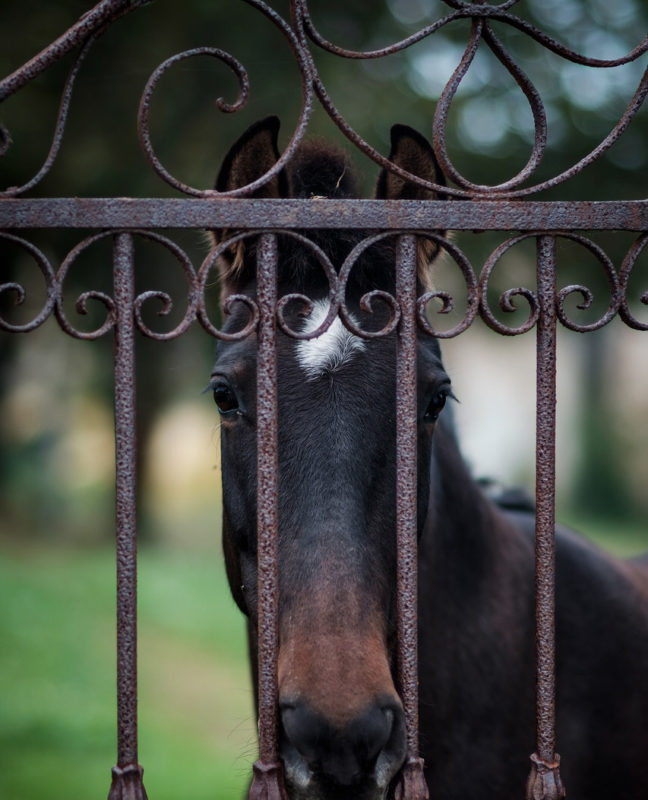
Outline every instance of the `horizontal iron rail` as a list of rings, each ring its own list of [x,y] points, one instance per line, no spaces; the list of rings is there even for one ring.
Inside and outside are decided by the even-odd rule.
[[[437,201],[334,200],[330,199],[294,200],[247,199],[215,197],[206,199],[173,198],[76,198],[0,199],[0,229],[53,228],[107,229],[164,228],[236,228],[240,229],[323,228],[396,229],[403,231],[444,229],[463,230],[549,231],[568,230],[617,230],[640,231],[648,229],[648,200],[577,202],[547,201],[543,202],[483,200],[457,202]]]

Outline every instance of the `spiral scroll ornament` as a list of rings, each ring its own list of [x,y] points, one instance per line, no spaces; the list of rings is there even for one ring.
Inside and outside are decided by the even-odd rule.
[[[533,237],[532,233],[511,238],[499,245],[487,260],[483,268],[479,279],[481,300],[480,311],[483,320],[492,330],[503,335],[511,336],[523,334],[532,329],[537,323],[540,312],[537,296],[532,290],[524,287],[517,287],[506,290],[499,298],[499,305],[502,311],[512,313],[517,310],[516,299],[523,298],[529,306],[529,314],[526,321],[517,327],[511,327],[499,321],[492,312],[488,302],[488,294],[489,282],[494,269],[506,252],[523,241]]]
[[[565,287],[559,291],[557,299],[557,314],[560,321],[566,328],[581,333],[598,330],[608,324],[618,312],[621,299],[618,275],[609,257],[598,245],[585,237],[574,234],[563,233],[560,237],[577,243],[589,251],[603,267],[610,292],[610,301],[607,309],[599,319],[591,323],[585,324],[578,324],[568,318],[565,309],[565,301],[571,294],[580,294],[582,299],[577,308],[584,311],[591,307],[594,297],[593,292],[588,288],[582,285],[572,285]]]
[[[347,305],[347,288],[354,268],[362,269],[361,260],[373,246],[402,235],[406,231],[392,231],[367,237],[356,244],[337,271],[335,266],[319,246],[305,236],[289,230],[277,230],[272,233],[279,237],[286,237],[302,245],[310,255],[310,260],[320,264],[328,285],[328,312],[315,328],[305,330],[292,328],[288,318],[290,310],[296,308],[300,319],[308,319],[315,307],[314,299],[302,294],[292,293],[280,297],[276,306],[277,326],[284,334],[296,340],[308,340],[322,336],[338,316],[346,329],[355,336],[364,339],[382,338],[391,334],[397,329],[402,313],[397,299],[388,291],[375,289],[364,294],[359,301],[360,311],[372,316],[380,306],[387,311],[386,319],[382,318],[378,329],[364,328]],[[451,338],[466,330],[476,318],[479,308],[479,287],[474,271],[467,258],[456,245],[439,234],[419,230],[415,236],[433,241],[438,247],[446,251],[459,268],[466,284],[467,304],[464,316],[453,328],[446,331],[439,330],[433,326],[426,312],[430,302],[441,301],[439,313],[448,314],[456,308],[454,298],[441,288],[426,292],[417,300],[418,325],[423,332],[438,338]],[[250,335],[255,329],[260,315],[255,299],[246,294],[230,294],[225,297],[223,309],[229,315],[239,303],[246,307],[247,317],[239,331],[226,332],[216,327],[209,317],[206,300],[207,290],[213,285],[212,274],[223,255],[247,240],[254,240],[260,235],[260,231],[247,231],[229,237],[212,250],[201,266],[198,277],[198,295],[197,316],[203,328],[214,337],[228,341],[239,341]]]
[[[431,302],[435,300],[441,301],[442,306],[438,313],[447,314],[454,310],[455,306],[454,298],[446,292],[441,290],[428,291],[418,299],[418,322],[420,327],[429,334],[441,339],[452,338],[466,330],[473,322],[479,312],[479,288],[474,270],[467,257],[453,242],[442,236],[433,234],[426,234],[426,237],[436,242],[443,252],[447,253],[458,266],[466,283],[467,295],[467,306],[463,319],[452,328],[445,331],[438,330],[431,323],[426,310]]]
[[[147,83],[140,102],[138,125],[140,140],[146,155],[153,168],[163,180],[185,194],[198,197],[220,196],[247,196],[270,182],[286,165],[293,156],[306,131],[313,104],[312,82],[309,63],[290,25],[273,9],[261,0],[244,0],[247,4],[257,9],[276,26],[286,39],[295,57],[302,79],[302,106],[293,136],[280,158],[265,174],[248,185],[225,192],[218,192],[213,189],[199,189],[182,182],[174,177],[163,167],[154,150],[149,131],[149,110],[153,94],[163,74],[177,63],[196,56],[209,56],[221,61],[232,70],[239,84],[239,95],[232,104],[221,98],[216,99],[217,106],[222,112],[233,113],[244,108],[248,100],[250,89],[248,76],[244,66],[233,56],[218,48],[208,47],[197,48],[177,54],[163,62],[153,73]]]
[[[228,66],[236,76],[239,86],[239,95],[233,103],[227,103],[224,99],[219,97],[216,102],[219,109],[224,112],[231,113],[236,111],[245,106],[249,95],[249,81],[247,73],[243,65],[232,56],[218,48],[206,47],[200,47],[180,53],[168,59],[159,65],[148,80],[140,101],[138,116],[138,130],[141,144],[148,160],[153,168],[163,180],[180,191],[190,195],[203,196],[211,192],[193,188],[173,177],[160,162],[154,150],[149,131],[149,114],[152,97],[155,90],[164,74],[173,66],[185,60],[199,56],[208,56],[219,60]],[[268,180],[273,176],[269,175]]]
[[[59,152],[62,143],[70,105],[76,79],[88,53],[95,41],[102,34],[101,30],[92,35],[83,46],[67,78],[62,94],[51,145],[44,163],[35,175],[21,186],[9,187],[3,191],[0,190],[0,197],[4,196],[13,197],[22,195],[36,186],[51,170]],[[9,132],[3,128],[0,132],[0,157],[4,156],[8,149],[11,142]]]
[[[103,291],[91,290],[82,293],[76,301],[75,307],[78,314],[84,316],[89,313],[89,303],[93,301],[103,306],[106,313],[104,321],[93,330],[85,331],[79,329],[69,320],[64,307],[64,287],[69,271],[82,254],[94,245],[103,240],[115,237],[119,232],[110,231],[96,234],[85,239],[72,249],[63,261],[57,273],[51,294],[51,299],[59,325],[69,335],[77,339],[93,340],[101,337],[114,328],[116,319],[115,299]],[[165,292],[154,290],[146,291],[135,297],[132,310],[135,325],[141,333],[150,338],[161,341],[174,339],[182,335],[196,318],[198,302],[197,275],[187,254],[175,243],[162,235],[148,231],[132,231],[132,235],[161,245],[171,253],[180,265],[188,284],[187,297],[187,308],[182,320],[169,332],[155,332],[143,321],[142,310],[145,303],[155,300],[162,304],[158,316],[167,316],[173,308],[172,298]]]
[[[281,235],[287,236],[300,243],[311,252],[316,262],[322,267],[329,286],[328,298],[329,307],[324,319],[314,330],[298,331],[291,328],[286,318],[287,309],[297,304],[301,305],[300,315],[304,320],[311,316],[315,306],[312,299],[304,295],[296,293],[291,293],[280,298],[276,308],[278,326],[286,335],[298,340],[309,340],[321,336],[330,326],[338,313],[339,307],[339,295],[338,276],[334,266],[321,248],[305,236],[286,230],[277,232]]]
[[[621,294],[620,316],[627,325],[637,330],[644,331],[648,331],[648,322],[642,322],[634,316],[630,309],[628,296],[629,290],[629,282],[638,259],[641,255],[648,243],[648,234],[644,234],[637,239],[630,249],[622,265],[620,274]],[[644,306],[648,306],[648,290],[643,292],[640,297],[640,301]]]
[[[610,292],[610,303],[601,317],[593,322],[585,324],[577,323],[568,317],[565,307],[567,298],[578,293],[582,299],[576,308],[586,310],[591,307],[594,297],[593,292],[587,287],[579,284],[569,285],[558,291],[556,295],[556,315],[565,328],[578,332],[587,332],[597,330],[608,324],[618,312],[621,299],[618,275],[609,257],[598,245],[585,237],[575,234],[561,232],[553,235],[556,240],[563,239],[576,243],[590,252],[603,267]],[[511,238],[500,244],[487,260],[480,276],[480,292],[481,296],[480,313],[483,319],[490,328],[500,334],[511,336],[525,333],[537,325],[540,312],[539,302],[535,292],[525,287],[517,287],[506,290],[499,298],[499,305],[503,312],[511,313],[517,310],[516,299],[522,297],[529,307],[529,314],[525,322],[516,327],[508,326],[496,318],[488,302],[488,294],[489,282],[495,267],[509,250],[526,240],[537,238],[541,234],[531,233]]]
[[[0,239],[14,243],[30,255],[36,263],[44,278],[46,289],[46,302],[38,314],[29,322],[20,324],[12,323],[0,316],[0,329],[15,333],[19,332],[24,333],[34,330],[42,324],[50,315],[54,307],[58,293],[58,285],[56,276],[50,262],[40,249],[25,239],[9,233],[0,232]],[[0,295],[13,292],[15,305],[20,305],[25,302],[27,294],[23,284],[13,281],[0,284]]]
[[[302,103],[294,133],[278,162],[262,176],[249,185],[222,194],[247,196],[268,183],[291,159],[304,136],[316,96],[327,114],[348,140],[377,164],[427,190],[462,198],[495,195],[502,198],[519,198],[551,188],[568,180],[599,158],[615,143],[636,115],[648,92],[648,70],[644,72],[634,93],[620,117],[603,140],[577,162],[558,174],[534,184],[533,177],[545,153],[548,133],[547,113],[540,92],[507,50],[495,31],[496,27],[513,29],[565,62],[600,69],[610,69],[635,62],[648,51],[648,36],[622,57],[608,59],[589,57],[564,45],[513,12],[519,1],[467,3],[462,0],[443,0],[449,11],[442,17],[403,39],[378,49],[362,51],[348,49],[330,42],[317,30],[306,0],[292,0],[290,22],[263,0],[243,0],[278,30],[290,48],[302,81]],[[317,67],[315,54],[322,51],[342,59],[375,60],[403,52],[445,29],[450,30],[466,19],[471,20],[471,30],[463,54],[442,93],[433,115],[433,145],[440,164],[455,185],[445,187],[425,180],[393,164],[366,141],[345,119],[331,98]],[[534,130],[532,147],[525,166],[518,173],[491,185],[474,182],[453,163],[447,148],[447,127],[451,107],[481,47],[487,48],[509,74],[530,107]],[[0,101],[14,93],[73,47],[81,48],[65,87],[51,148],[43,166],[35,176],[20,187],[9,187],[0,195],[17,196],[34,187],[50,170],[59,151],[75,80],[89,49],[110,23],[147,1],[103,0],[74,27],[30,62],[0,83]],[[175,65],[198,56],[216,58],[232,71],[238,83],[238,96],[232,101],[217,98],[217,108],[229,114],[246,107],[250,93],[249,79],[244,65],[232,55],[216,47],[204,46],[182,52],[168,59],[155,69],[147,83],[141,98],[139,116],[139,135],[147,159],[161,178],[180,192],[191,196],[206,197],[217,194],[214,189],[189,186],[172,175],[162,164],[155,151],[149,129],[149,112],[154,92],[164,74]],[[11,138],[8,131],[0,126],[0,157],[8,150]]]
[[[346,328],[353,334],[359,337],[367,339],[382,337],[392,333],[396,328],[400,319],[400,307],[395,297],[387,292],[380,290],[374,290],[365,294],[360,301],[360,309],[367,314],[372,314],[375,308],[374,303],[379,302],[388,310],[388,319],[380,330],[374,331],[369,331],[359,326],[346,306],[346,287],[352,270],[364,253],[372,246],[394,235],[395,234],[379,234],[365,239],[357,244],[348,255],[341,267],[339,277],[338,299],[340,307],[340,318]]]
[[[243,243],[248,239],[259,236],[254,232],[244,232],[230,237],[219,243],[217,247],[212,249],[201,266],[198,275],[198,293],[197,316],[202,327],[211,335],[225,341],[239,341],[246,338],[256,330],[259,320],[259,309],[255,300],[246,294],[230,294],[223,303],[223,312],[227,315],[232,313],[237,304],[244,308],[248,318],[240,330],[233,332],[225,332],[218,329],[210,318],[206,301],[207,291],[212,285],[211,274],[218,265],[219,261],[229,249]],[[217,286],[220,281],[216,280]]]
[[[56,123],[49,152],[42,166],[36,174],[21,186],[8,187],[4,191],[0,188],[0,198],[19,196],[34,188],[51,170],[61,147],[76,78],[88,53],[96,41],[116,20],[137,8],[153,0],[103,0],[81,17],[79,21],[48,47],[20,68],[0,82],[0,103],[38,76],[52,64],[74,48],[80,46],[80,50],[66,81],[62,94]],[[0,158],[6,154],[12,142],[10,134],[6,127],[0,124]]]
[[[509,12],[519,0],[509,0],[501,4],[461,2],[457,0],[443,0],[453,11],[439,20],[404,39],[389,46],[364,52],[346,49],[330,43],[318,32],[308,9],[307,0],[294,0],[292,5],[294,25],[303,51],[309,54],[309,67],[313,77],[313,85],[320,101],[335,124],[350,141],[376,163],[405,179],[430,191],[443,191],[446,195],[458,197],[477,197],[487,193],[509,198],[527,196],[560,184],[577,174],[607,151],[625,130],[640,108],[648,92],[648,69],[644,73],[634,94],[618,122],[600,143],[574,165],[553,177],[533,185],[522,187],[523,183],[531,179],[544,155],[547,138],[547,121],[545,108],[538,90],[506,50],[494,32],[493,23],[509,25],[566,61],[585,66],[600,68],[612,68],[635,61],[648,50],[648,35],[630,52],[617,59],[590,58],[563,45],[526,21]],[[377,59],[404,51],[455,22],[467,18],[472,20],[471,33],[462,58],[442,93],[434,115],[433,136],[434,149],[445,172],[456,183],[457,187],[444,187],[426,181],[392,164],[366,142],[346,121],[334,104],[318,74],[309,46],[310,41],[319,49],[343,58],[354,59]],[[476,184],[463,175],[449,158],[446,142],[446,130],[450,106],[475,57],[480,46],[486,46],[510,74],[528,101],[534,122],[534,141],[527,165],[516,175],[496,185]]]

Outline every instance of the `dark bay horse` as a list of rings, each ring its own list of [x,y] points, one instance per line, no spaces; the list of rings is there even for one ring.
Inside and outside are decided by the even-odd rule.
[[[280,751],[292,800],[376,799],[388,796],[405,756],[404,716],[394,679],[395,598],[395,413],[396,348],[394,334],[369,340],[352,335],[336,317],[326,332],[309,342],[279,335],[279,547],[280,635],[278,664]],[[432,800],[521,800],[534,748],[535,689],[533,515],[528,511],[503,508],[487,499],[462,460],[452,425],[450,380],[443,367],[438,341],[420,332],[418,344],[418,446],[420,741]],[[573,800],[642,800],[648,797],[648,575],[641,561],[616,561],[566,530],[557,531],[557,742],[564,784]],[[239,342],[220,342],[211,384],[222,420],[223,539],[227,570],[234,599],[248,620],[251,664],[256,665],[256,341],[253,335]],[[306,144],[258,197],[355,197],[357,191],[344,155],[322,145]],[[312,315],[286,312],[292,329],[314,331],[327,316],[329,284],[311,251],[288,237],[280,237],[279,295],[300,291],[314,300]],[[278,121],[272,117],[251,127],[229,151],[216,186],[222,191],[251,183],[276,163]],[[384,242],[361,257],[347,284],[347,308],[354,319],[366,319],[359,298],[374,288],[394,293],[394,246]],[[430,144],[414,130],[395,125],[390,160],[437,184],[442,181]],[[248,239],[229,250],[221,265],[224,293],[255,294],[255,245]],[[308,233],[338,267],[362,234],[343,231]],[[378,180],[377,197],[427,199],[430,195],[385,172]],[[421,244],[420,293],[426,280],[426,264],[435,254]],[[229,332],[241,327],[245,312],[238,306],[225,325]],[[377,309],[365,326],[385,323]]]

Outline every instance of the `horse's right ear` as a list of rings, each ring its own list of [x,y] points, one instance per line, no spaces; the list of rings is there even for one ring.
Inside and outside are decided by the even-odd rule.
[[[215,189],[220,192],[226,192],[247,186],[263,176],[275,165],[280,156],[277,143],[280,124],[278,117],[271,116],[257,122],[247,129],[233,145],[224,159],[215,184]],[[221,272],[224,288],[231,284],[234,277],[241,279],[245,257],[244,244],[241,242],[225,252],[221,260]],[[249,195],[254,198],[278,198],[288,196],[288,185],[286,176],[283,170]],[[208,231],[211,246],[215,247],[235,232],[228,230]]]
[[[391,130],[391,149],[388,160],[402,169],[427,181],[445,186],[445,177],[436,159],[432,146],[424,136],[414,129],[402,124],[395,124]],[[420,200],[429,200],[444,199],[444,197],[417,184],[410,182],[383,168],[379,177],[376,189],[376,199],[403,200],[409,199]]]

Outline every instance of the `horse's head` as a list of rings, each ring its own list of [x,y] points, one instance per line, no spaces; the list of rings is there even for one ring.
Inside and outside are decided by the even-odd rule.
[[[406,750],[404,715],[394,682],[396,532],[395,527],[395,420],[396,334],[370,339],[354,336],[336,316],[326,332],[309,341],[278,335],[279,445],[279,689],[280,749],[292,798],[382,797],[402,764]],[[238,342],[220,342],[211,384],[220,411],[224,516],[223,535],[228,574],[234,598],[255,628],[257,609],[256,540],[256,339],[252,336]],[[291,165],[259,193],[267,197],[353,197],[355,191],[346,158],[328,147],[309,145],[300,148]],[[292,330],[315,331],[327,316],[329,283],[314,250],[288,235],[279,237],[279,295],[300,291],[315,301],[310,316],[296,302],[285,312]],[[419,435],[419,527],[423,526],[427,508],[431,435],[450,388],[435,339],[420,339],[418,361]],[[385,239],[362,254],[347,282],[346,305],[352,319],[367,329],[384,327],[391,313],[385,306],[368,316],[361,308],[361,296],[375,288],[394,293],[394,241]],[[277,119],[268,119],[252,127],[232,148],[222,167],[216,187],[223,190],[249,184],[277,161]],[[411,172],[438,183],[439,175],[430,145],[416,132],[398,125],[393,129],[391,160]],[[255,294],[255,245],[248,238],[227,250],[222,263],[224,293]],[[362,237],[358,232],[309,232],[337,269]],[[430,196],[388,173],[381,174],[376,196],[387,199]],[[242,327],[246,311],[239,305],[225,324],[228,331]],[[437,246],[426,240],[420,244],[420,262],[428,264]]]

